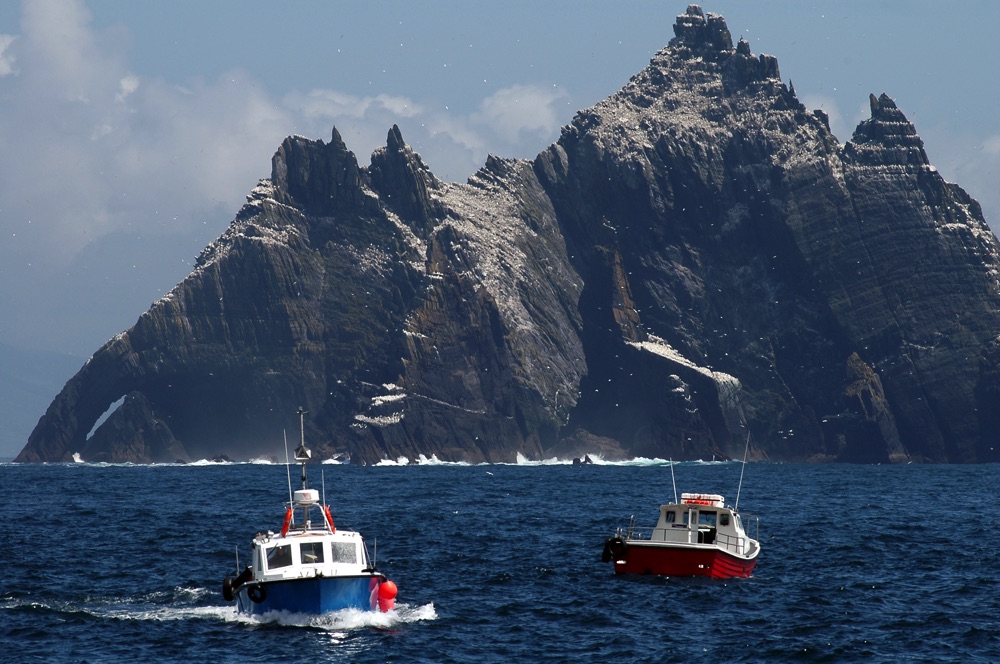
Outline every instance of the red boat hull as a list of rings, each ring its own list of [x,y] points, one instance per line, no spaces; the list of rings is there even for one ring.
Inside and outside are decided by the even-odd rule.
[[[621,554],[613,558],[615,574],[638,574],[689,577],[706,577],[720,579],[750,577],[757,561],[756,557],[748,559],[736,556],[714,546],[697,545],[678,546],[629,541]]]

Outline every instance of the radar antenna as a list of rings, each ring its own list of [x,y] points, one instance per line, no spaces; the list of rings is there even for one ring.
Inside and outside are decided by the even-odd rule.
[[[306,463],[311,459],[311,451],[305,446],[304,439],[304,415],[308,412],[301,407],[297,411],[300,421],[300,446],[295,450],[294,455],[295,460],[301,464],[301,474],[302,488],[307,489]]]

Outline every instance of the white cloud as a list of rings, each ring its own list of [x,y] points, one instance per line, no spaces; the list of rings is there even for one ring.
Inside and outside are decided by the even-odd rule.
[[[0,34],[0,77],[4,77],[16,73],[15,60],[13,54],[9,52],[12,45],[16,40],[18,36],[5,34]]]
[[[36,0],[24,4],[23,32],[14,43],[18,74],[0,78],[0,89],[9,104],[0,121],[0,141],[7,155],[0,165],[0,200],[4,201],[2,231],[9,238],[0,254],[6,264],[64,266],[87,245],[114,232],[184,233],[221,202],[234,212],[258,177],[268,175],[268,158],[293,122],[250,77],[234,71],[211,83],[197,82],[186,90],[158,79],[144,80],[129,69],[114,32],[99,33],[90,29],[90,15],[79,1]],[[154,215],[171,221],[152,228],[147,225]]]
[[[83,2],[76,0],[27,0],[23,6],[22,25],[24,29],[23,39],[19,45],[20,57],[22,64],[22,85],[29,87],[37,95],[44,95],[52,99],[89,102],[109,84],[117,84],[116,72],[122,68],[121,59],[113,45],[102,41],[92,32],[89,25],[91,17]]]
[[[5,146],[5,159],[0,165],[0,198],[5,204],[1,230],[12,240],[0,248],[0,260],[11,265],[28,262],[53,268],[69,263],[87,245],[115,232],[170,234],[186,232],[222,203],[234,215],[257,178],[269,175],[269,158],[285,135],[295,133],[326,138],[335,125],[363,163],[371,150],[384,143],[387,129],[398,122],[406,140],[425,156],[434,171],[464,177],[485,160],[488,150],[500,154],[535,154],[559,130],[555,102],[565,96],[555,89],[516,85],[493,93],[470,116],[457,116],[398,95],[357,96],[334,90],[314,90],[275,100],[248,72],[230,71],[214,81],[185,81],[183,85],[131,72],[123,47],[121,29],[93,30],[89,13],[80,0],[31,0],[24,5],[23,34],[6,38],[1,61],[18,64],[18,73],[0,78],[0,91],[10,103],[0,119],[0,144]]]
[[[567,97],[562,91],[540,86],[516,85],[498,91],[483,100],[475,111],[467,115],[456,114],[447,109],[429,110],[413,118],[404,128],[403,138],[423,156],[434,173],[445,180],[462,180],[484,164],[489,153],[507,157],[532,158],[558,137],[561,115],[555,104]]]
[[[119,93],[116,95],[115,100],[121,103],[125,101],[129,95],[133,93],[138,89],[140,82],[138,77],[130,74],[121,79],[119,85]]]
[[[983,148],[985,153],[992,156],[1000,156],[1000,135],[995,135],[988,138],[984,143]]]
[[[304,94],[296,92],[287,96],[283,102],[289,109],[298,112],[304,118],[310,121],[332,122],[342,118],[363,119],[384,110],[397,117],[412,117],[422,112],[421,107],[408,98],[384,94],[361,97],[334,90],[316,89]]]
[[[337,127],[348,146],[363,164],[372,150],[384,144],[387,130],[395,123],[401,127],[404,140],[420,153],[435,174],[444,179],[462,180],[483,164],[489,152],[510,156],[533,157],[558,135],[560,111],[555,105],[567,96],[562,91],[538,86],[516,85],[495,92],[483,100],[475,111],[467,115],[454,113],[442,104],[421,103],[406,97],[385,94],[366,96],[358,96],[331,89],[314,89],[307,93],[293,93],[284,98],[283,105],[299,122],[298,134],[326,136],[333,125]]]
[[[388,128],[399,123],[405,139],[443,180],[462,180],[484,163],[487,153],[532,157],[558,135],[559,124],[555,103],[565,95],[544,87],[514,86],[493,93],[471,114],[455,114],[437,101],[387,94],[360,96],[326,88],[276,98],[249,72],[232,70],[213,80],[169,81],[132,70],[125,49],[131,38],[122,27],[97,30],[82,0],[28,0],[23,4],[22,34],[0,36],[0,98],[6,100],[0,123],[4,159],[0,161],[0,268],[0,307],[9,314],[0,325],[0,338],[16,343],[58,346],[71,328],[79,338],[88,328],[94,336],[113,334],[180,278],[205,241],[222,233],[259,177],[269,176],[271,155],[289,133],[328,138],[334,125],[363,165],[374,148],[385,144]],[[142,265],[156,265],[143,277]]]
[[[557,111],[554,104],[567,96],[558,89],[527,85],[515,85],[498,91],[483,101],[479,111],[474,117],[477,124],[489,128],[508,143],[515,144],[525,135],[548,135],[554,127],[560,126],[559,119],[562,110]]]

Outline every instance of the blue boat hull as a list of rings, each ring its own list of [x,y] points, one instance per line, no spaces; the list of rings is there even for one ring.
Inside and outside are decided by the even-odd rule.
[[[364,610],[378,610],[378,596],[382,576],[362,576],[323,577],[283,580],[247,584],[239,588],[236,596],[238,610],[243,613],[256,614],[278,611],[316,615],[349,608]]]

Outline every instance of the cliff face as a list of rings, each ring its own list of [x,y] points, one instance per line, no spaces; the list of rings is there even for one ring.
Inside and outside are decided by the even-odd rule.
[[[741,455],[749,426],[756,459],[977,462],[998,460],[1000,400],[1000,249],[975,201],[932,169],[915,129],[888,96],[871,97],[871,116],[843,146],[831,135],[824,114],[807,110],[780,80],[777,61],[733,42],[723,19],[692,7],[676,21],[674,39],[616,95],[577,115],[558,141],[532,161],[492,158],[464,185],[435,179],[395,128],[363,168],[335,131],[330,142],[287,138],[272,159],[272,177],[259,183],[228,230],[202,253],[192,274],[127,330],[105,344],[55,398],[17,460],[130,460],[274,454],[299,405],[310,411],[307,435],[320,457],[348,451],[356,463],[423,456],[476,462],[584,454],[698,458]],[[118,411],[90,435],[101,414],[127,394]]]

